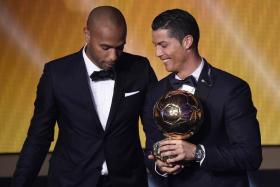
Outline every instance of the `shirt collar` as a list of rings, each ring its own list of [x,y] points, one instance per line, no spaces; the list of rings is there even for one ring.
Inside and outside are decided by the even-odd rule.
[[[202,70],[205,63],[203,57],[200,64],[198,67],[197,67],[195,71],[194,71],[191,75],[196,79],[197,83]],[[175,74],[175,78],[179,80],[181,80],[181,78],[179,76]]]
[[[82,52],[83,56],[83,57],[86,67],[89,77],[94,71],[100,71],[101,69],[97,66],[95,65],[93,61],[90,60],[85,51],[86,47],[85,45]]]

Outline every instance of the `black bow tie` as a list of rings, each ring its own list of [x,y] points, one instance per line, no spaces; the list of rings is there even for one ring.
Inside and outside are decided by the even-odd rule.
[[[170,82],[172,86],[174,89],[178,89],[183,85],[185,85],[183,84],[191,86],[195,88],[196,88],[197,85],[196,80],[191,74],[190,76],[189,76],[183,80],[179,80],[174,77],[171,78]]]
[[[99,81],[112,79],[113,81],[115,78],[115,74],[113,70],[102,70],[100,71],[94,71],[90,76],[91,80],[94,81]]]

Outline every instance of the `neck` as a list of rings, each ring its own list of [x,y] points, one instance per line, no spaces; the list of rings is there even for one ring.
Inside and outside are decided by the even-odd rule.
[[[176,74],[182,79],[184,79],[189,76],[197,69],[201,62],[202,58],[197,51],[196,53],[192,53],[189,55],[188,56],[180,71],[179,70]]]
[[[103,68],[99,66],[95,61],[93,57],[90,52],[88,44],[85,48],[85,52],[86,56],[90,59],[91,62],[99,68],[101,69]]]

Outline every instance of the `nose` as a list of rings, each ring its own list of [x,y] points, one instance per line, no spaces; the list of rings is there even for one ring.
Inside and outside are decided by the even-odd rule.
[[[112,62],[117,60],[118,56],[118,50],[113,48],[111,48],[110,51],[109,56],[109,60],[112,61]]]
[[[160,47],[158,46],[156,46],[156,53],[155,53],[157,57],[163,56],[162,55],[163,53]]]

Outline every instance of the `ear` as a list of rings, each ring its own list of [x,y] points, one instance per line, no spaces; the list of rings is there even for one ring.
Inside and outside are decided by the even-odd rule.
[[[86,43],[89,43],[90,39],[90,32],[87,27],[83,27],[85,28],[82,30],[84,30],[85,38]]]
[[[193,43],[193,37],[190,35],[188,35],[184,37],[182,41],[182,44],[184,48],[184,49],[188,50],[186,49],[190,49]]]

